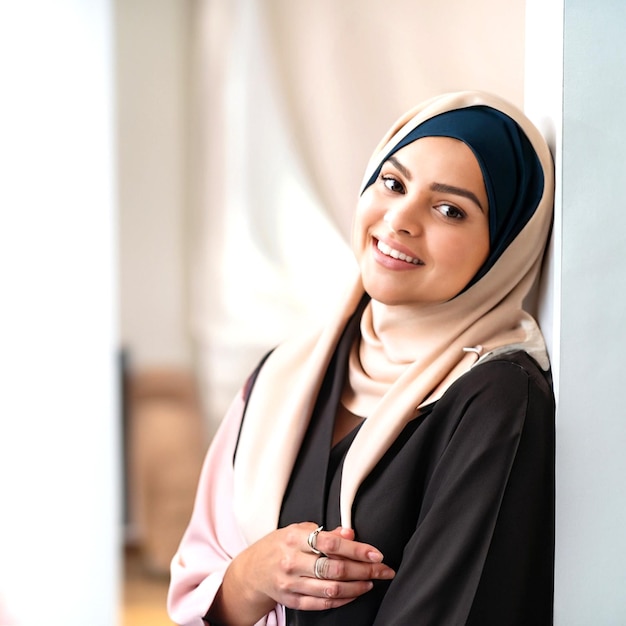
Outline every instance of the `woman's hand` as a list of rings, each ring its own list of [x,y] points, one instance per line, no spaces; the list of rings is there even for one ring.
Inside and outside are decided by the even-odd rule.
[[[318,533],[314,545],[323,555],[315,554],[306,540],[318,526],[312,522],[302,522],[274,531],[247,548],[234,559],[226,572],[222,586],[209,613],[209,618],[217,623],[233,625],[253,624],[273,609],[277,603],[299,610],[320,610],[339,607],[350,602],[371,589],[375,580],[389,580],[395,575],[394,571],[382,563],[383,556],[374,546],[354,541],[353,530],[339,527],[332,532],[322,531]]]

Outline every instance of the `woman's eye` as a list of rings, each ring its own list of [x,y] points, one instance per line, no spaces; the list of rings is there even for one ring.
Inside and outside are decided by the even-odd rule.
[[[381,176],[383,183],[387,189],[393,192],[398,193],[404,193],[405,189],[401,182],[395,178],[391,176],[385,175],[387,176]]]
[[[465,212],[455,206],[446,204],[442,204],[437,207],[438,209],[445,217],[456,220],[460,220],[466,217]]]

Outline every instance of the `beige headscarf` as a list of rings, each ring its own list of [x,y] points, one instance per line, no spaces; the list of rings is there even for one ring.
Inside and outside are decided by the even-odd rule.
[[[372,155],[363,180],[367,181],[390,149],[419,124],[440,113],[470,106],[484,105],[499,110],[515,120],[528,137],[540,161],[544,176],[543,194],[532,217],[494,265],[481,279],[451,301],[419,309],[393,308],[372,300],[361,317],[361,341],[351,353],[349,382],[356,395],[345,394],[344,400],[353,412],[367,416],[347,454],[343,467],[340,502],[342,525],[351,526],[351,507],[359,486],[419,408],[439,398],[450,385],[480,360],[503,351],[518,349],[527,351],[546,370],[549,365],[543,338],[535,321],[522,307],[539,273],[552,220],[554,183],[553,164],[549,148],[535,126],[516,107],[498,97],[478,92],[460,92],[434,98],[409,111],[394,124]],[[272,354],[261,369],[250,397],[235,459],[235,514],[246,540],[253,542],[277,527],[282,499],[326,370],[345,325],[365,293],[358,276],[323,331],[283,343]],[[372,380],[367,372],[381,372],[380,380]]]

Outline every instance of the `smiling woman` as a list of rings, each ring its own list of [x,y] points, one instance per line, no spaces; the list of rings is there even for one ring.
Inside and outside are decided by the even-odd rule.
[[[369,162],[357,206],[352,242],[360,271],[326,327],[282,343],[263,359],[235,399],[206,457],[192,517],[173,562],[168,610],[178,624],[400,625],[409,624],[507,626],[552,624],[554,529],[554,407],[549,360],[540,329],[522,305],[538,276],[552,219],[553,173],[550,152],[539,133],[519,110],[497,97],[477,92],[460,92],[435,98],[406,113],[389,131]]]

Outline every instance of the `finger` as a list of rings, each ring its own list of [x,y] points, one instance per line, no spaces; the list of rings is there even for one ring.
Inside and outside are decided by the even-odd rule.
[[[350,580],[346,581],[307,577],[302,577],[290,585],[283,602],[292,608],[295,608],[289,602],[296,603],[302,608],[309,610],[317,610],[342,605],[371,590],[374,583],[370,580]],[[319,603],[318,599],[332,600],[332,604],[325,602]],[[318,561],[323,563],[328,557],[318,557]]]
[[[317,537],[322,527],[312,522],[302,522],[292,524],[277,531],[281,534],[286,545],[293,549],[306,553],[312,553],[312,546],[316,546]],[[310,539],[313,545],[308,540]]]
[[[344,537],[342,532],[326,532],[322,531],[317,535],[316,542],[316,548],[326,555],[331,555],[355,561],[359,561],[371,563],[380,563],[383,559],[383,555],[378,549],[371,545],[355,541]]]
[[[355,536],[354,530],[346,527],[338,526],[330,532],[335,534],[347,540],[354,540]]]
[[[328,581],[324,583],[321,581],[316,581],[317,585],[309,589],[304,589],[299,593],[290,593],[285,596],[283,603],[290,608],[309,611],[317,611],[340,607],[351,602],[372,589],[373,583],[369,581],[347,582]]]
[[[313,564],[313,574],[315,578],[328,581],[356,581],[379,580],[391,580],[395,575],[394,570],[383,563],[366,563],[342,559],[334,559],[322,556],[317,558]]]

